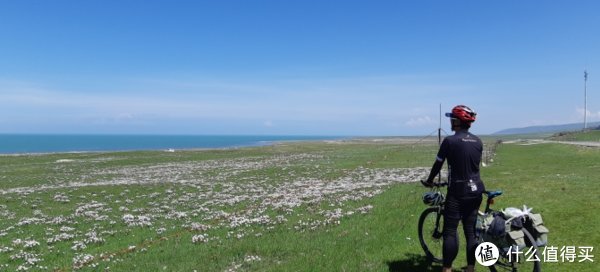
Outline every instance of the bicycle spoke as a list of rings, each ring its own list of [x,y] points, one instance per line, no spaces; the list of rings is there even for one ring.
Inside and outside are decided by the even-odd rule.
[[[420,231],[419,236],[421,244],[426,254],[432,261],[437,262],[441,262],[442,258],[443,241],[442,234],[442,219],[440,216],[439,222],[436,223],[438,215],[437,209],[433,208],[429,208],[423,212],[420,219],[419,230]]]

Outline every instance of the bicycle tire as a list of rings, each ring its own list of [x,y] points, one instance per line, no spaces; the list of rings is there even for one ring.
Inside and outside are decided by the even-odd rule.
[[[514,259],[510,263],[507,256],[502,256],[495,265],[489,267],[492,272],[502,271],[521,272],[531,271],[536,272],[541,272],[541,262],[540,253],[538,249],[537,244],[535,240],[531,234],[524,228],[522,230],[526,239],[526,249],[522,249],[523,252],[523,256],[519,256],[519,260],[518,262]],[[527,256],[525,256],[525,253],[530,250],[534,252]],[[534,261],[527,261],[532,260]]]
[[[442,263],[443,237],[442,238],[443,218],[439,207],[430,207],[423,211],[420,216],[418,226],[418,233],[420,244],[430,262]]]

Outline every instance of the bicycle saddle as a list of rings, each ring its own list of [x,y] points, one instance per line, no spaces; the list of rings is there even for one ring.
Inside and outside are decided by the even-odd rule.
[[[501,191],[495,191],[489,192],[491,191],[487,191],[483,192],[486,193],[488,198],[488,199],[492,199],[498,196],[502,195],[503,192]]]

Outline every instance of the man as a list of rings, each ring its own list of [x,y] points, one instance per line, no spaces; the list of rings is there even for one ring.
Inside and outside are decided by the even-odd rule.
[[[452,109],[452,113],[445,113],[450,118],[452,130],[456,133],[447,137],[443,140],[429,176],[425,183],[426,186],[430,186],[440,170],[445,160],[448,160],[448,178],[449,182],[444,214],[443,239],[443,272],[452,272],[452,263],[456,257],[459,249],[457,233],[458,223],[462,221],[464,234],[466,238],[467,260],[467,272],[474,272],[476,242],[475,235],[475,226],[479,207],[482,201],[482,194],[484,190],[484,186],[480,178],[479,168],[483,148],[481,140],[476,136],[470,133],[469,129],[476,118],[476,113],[468,107],[463,105],[458,105]]]

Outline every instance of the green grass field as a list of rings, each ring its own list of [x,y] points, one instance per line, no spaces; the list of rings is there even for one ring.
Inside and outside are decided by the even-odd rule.
[[[289,143],[267,147],[220,150],[165,152],[133,152],[0,156],[0,271],[31,270],[72,271],[239,271],[438,271],[441,267],[428,265],[419,244],[416,230],[418,217],[424,208],[420,197],[427,190],[414,182],[426,176],[437,151],[436,144],[417,143],[393,144],[383,142],[358,141],[342,143]],[[600,149],[551,144],[531,145],[503,144],[498,147],[492,164],[482,170],[487,189],[501,189],[506,193],[499,198],[495,208],[526,205],[543,214],[546,226],[550,229],[549,244],[555,246],[597,246],[600,242],[598,213]],[[598,271],[596,263],[543,263],[543,271]],[[455,268],[466,265],[462,246]]]
[[[599,142],[600,140],[600,130],[589,130],[591,131],[580,132],[582,131],[576,132],[567,132],[556,134],[550,137],[550,139],[560,141],[580,141]]]

